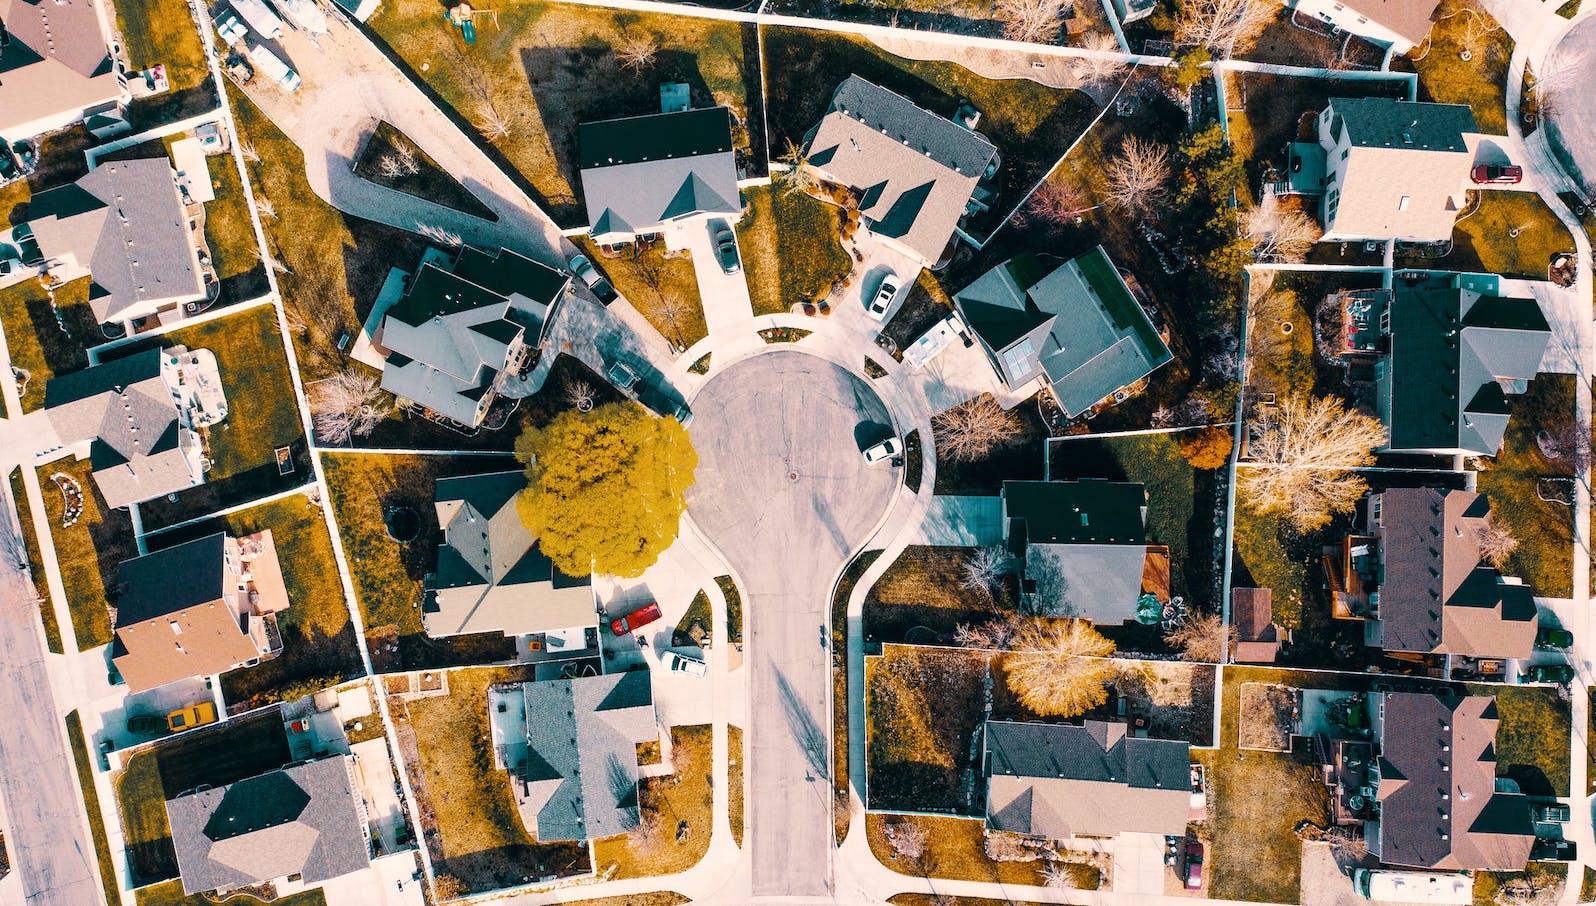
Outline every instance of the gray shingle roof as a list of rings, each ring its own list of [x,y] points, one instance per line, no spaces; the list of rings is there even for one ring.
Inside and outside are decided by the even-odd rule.
[[[1466,153],[1468,149],[1464,134],[1478,132],[1471,108],[1466,105],[1394,100],[1389,98],[1333,98],[1328,102],[1333,115],[1342,119],[1354,147],[1410,148],[1416,150]]]
[[[1122,832],[1175,834],[1184,832],[1190,809],[1190,747],[1189,742],[1129,737],[1125,724],[1088,720],[1082,725],[1027,723],[988,720],[985,724],[988,786],[987,823],[995,829],[1063,840],[1075,835],[1112,836]]]
[[[167,801],[167,810],[184,889],[187,894],[258,883],[300,874],[308,886],[363,869],[369,864],[368,845],[361,814],[351,786],[346,759],[340,756],[296,764],[222,787],[202,789]]]
[[[1051,615],[1080,617],[1099,623],[1118,624],[1131,616],[1141,588],[1147,550],[1143,511],[1145,492],[1141,484],[1093,480],[1072,481],[1007,481],[1002,488],[1004,526],[1009,548],[1024,559],[1024,580],[1037,593],[1037,605]]]
[[[833,180],[852,187],[861,193],[860,212],[872,232],[895,239],[928,261],[937,262],[965,211],[980,178],[997,155],[997,149],[981,136],[953,122],[916,106],[910,100],[857,76],[851,76],[836,89],[827,113],[806,139],[810,164]]]
[[[591,235],[601,237],[656,231],[665,222],[696,214],[739,215],[742,210],[731,131],[731,116],[728,108],[720,107],[657,114],[581,124],[579,134],[581,177]]]
[[[175,304],[205,297],[197,252],[187,226],[187,216],[167,157],[105,162],[71,185],[37,194],[31,202],[29,223],[42,253],[48,257],[71,255],[90,270],[93,281],[89,301],[98,321],[115,321],[141,303]]]
[[[648,671],[635,671],[616,674],[523,683],[528,753],[522,764],[509,766],[513,788],[525,823],[539,841],[578,841],[623,833],[636,827],[639,821],[637,744],[659,738]]]

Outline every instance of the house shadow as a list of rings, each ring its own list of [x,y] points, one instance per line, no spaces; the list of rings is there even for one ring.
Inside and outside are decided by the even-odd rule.
[[[535,843],[509,845],[449,856],[438,871],[459,877],[472,891],[486,891],[520,885],[530,880],[571,877],[589,873],[592,869],[588,848],[580,843]],[[518,820],[512,813],[510,820]]]

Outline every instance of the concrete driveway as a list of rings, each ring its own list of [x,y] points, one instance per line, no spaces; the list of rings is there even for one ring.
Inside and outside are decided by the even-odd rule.
[[[1596,179],[1596,81],[1576,75],[1556,75],[1557,70],[1568,67],[1576,71],[1588,68],[1591,60],[1596,58],[1596,17],[1587,17],[1572,28],[1551,52],[1549,70],[1556,81],[1557,102],[1550,118],[1553,142],[1576,170],[1572,175],[1590,190]]]
[[[753,316],[751,299],[743,270],[728,274],[721,267],[712,241],[710,223],[702,221],[694,221],[669,228],[665,234],[668,247],[688,249],[691,255],[708,331],[712,335],[734,331]]]
[[[832,584],[852,552],[864,542],[887,509],[902,475],[891,465],[866,466],[860,451],[893,431],[886,408],[862,380],[825,361],[791,349],[760,353],[714,376],[692,401],[695,416],[689,430],[700,458],[696,483],[687,493],[690,518],[727,559],[744,588],[747,658],[751,671],[748,800],[753,895],[822,896],[832,893],[832,790],[829,781],[832,725],[828,702],[830,652],[824,645]]]
[[[1165,839],[1157,834],[1123,833],[1115,836],[1113,852],[1113,893],[1120,896],[1155,897],[1163,895],[1165,868],[1164,861]]]

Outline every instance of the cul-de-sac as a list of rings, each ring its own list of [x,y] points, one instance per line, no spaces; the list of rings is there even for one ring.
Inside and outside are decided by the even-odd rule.
[[[0,906],[969,906],[1246,904],[1543,906],[1596,902],[1596,633],[1591,511],[1596,357],[1596,0],[0,0]]]

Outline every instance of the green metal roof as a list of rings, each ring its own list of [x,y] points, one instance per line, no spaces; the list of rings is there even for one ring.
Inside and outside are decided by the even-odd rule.
[[[409,289],[401,300],[388,310],[388,315],[412,326],[419,326],[435,316],[443,317],[487,306],[505,304],[504,297],[456,274],[449,273],[428,262],[416,272]]]
[[[1146,498],[1142,484],[1092,479],[1074,481],[1005,481],[1002,490],[1005,514],[1010,520],[1023,520],[1026,541],[1031,544],[1141,544],[1146,542],[1142,508]]]
[[[583,170],[650,161],[728,152],[732,150],[730,113],[726,107],[715,107],[616,119],[580,124],[578,137],[579,168]]]

